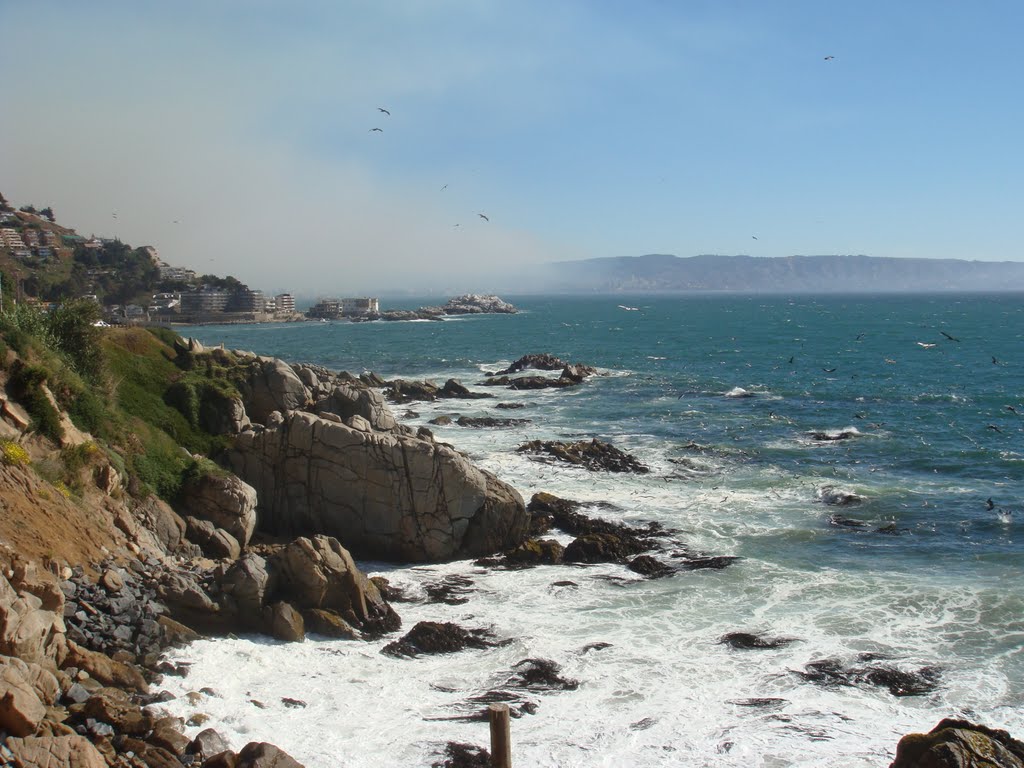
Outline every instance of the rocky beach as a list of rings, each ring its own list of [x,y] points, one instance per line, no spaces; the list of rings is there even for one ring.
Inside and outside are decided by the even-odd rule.
[[[485,371],[472,389],[453,377],[444,384],[349,373],[179,339],[156,350],[181,371],[231,386],[193,387],[185,400],[164,381],[163,400],[190,403],[199,430],[224,440],[219,464],[199,455],[172,504],[147,491],[68,418],[59,445],[34,434],[31,417],[6,376],[2,422],[6,459],[0,467],[0,498],[4,511],[4,577],[0,579],[0,650],[4,671],[0,722],[4,759],[13,766],[179,766],[286,768],[300,764],[270,743],[255,741],[233,751],[201,704],[216,692],[205,689],[186,694],[200,707],[187,719],[169,713],[166,682],[187,680],[189,665],[168,660],[165,651],[200,639],[248,634],[301,643],[308,634],[355,643],[385,643],[381,653],[403,659],[505,647],[517,641],[479,625],[430,620],[402,623],[403,606],[412,600],[426,607],[473,604],[473,583],[454,575],[429,587],[425,599],[410,596],[385,576],[367,577],[356,560],[410,564],[473,559],[478,569],[515,572],[567,565],[610,569],[606,578],[658,580],[689,572],[715,572],[735,567],[742,558],[693,546],[690,535],[652,520],[624,523],[596,514],[593,505],[539,491],[526,500],[516,489],[422,426],[408,426],[391,408],[485,403],[494,391],[562,393],[590,385],[602,371],[547,354],[528,354],[505,368]],[[1024,766],[1024,746],[1000,730],[947,719],[931,733],[902,740],[893,766]],[[906,668],[881,655],[863,654],[860,659],[811,662],[795,673],[815,685],[877,688],[897,697],[926,695],[942,683],[942,671],[931,667]],[[550,658],[526,656],[510,662],[504,682],[463,702],[459,719],[476,722],[488,702],[507,702],[517,718],[535,714],[538,694],[575,690],[580,683]],[[533,440],[517,447],[530,460],[597,474],[646,474],[652,469],[631,453],[596,438],[584,440]],[[75,499],[61,494],[33,468],[68,450],[88,456],[78,470],[87,485]],[[732,632],[718,640],[738,653],[782,648],[793,639],[764,632]],[[435,765],[487,764],[484,747],[452,743]],[[455,415],[439,428],[508,429],[530,421]],[[160,343],[139,330],[123,333],[120,343],[133,350]],[[828,504],[855,504],[855,497],[828,488],[821,499]],[[280,706],[303,710],[309,702],[284,696]],[[599,653],[606,644],[596,643],[582,653]],[[11,350],[6,369],[18,370]]]

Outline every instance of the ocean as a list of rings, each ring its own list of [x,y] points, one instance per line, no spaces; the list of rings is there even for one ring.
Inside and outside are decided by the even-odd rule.
[[[488,746],[487,724],[457,720],[471,697],[504,687],[519,660],[552,660],[577,689],[525,694],[536,710],[512,721],[513,761],[520,766],[887,766],[902,734],[931,729],[942,717],[959,716],[1024,735],[1024,295],[904,296],[715,296],[507,297],[522,310],[516,315],[466,316],[438,322],[315,323],[185,328],[200,341],[343,370],[442,382],[453,377],[496,398],[392,406],[403,421],[417,427],[440,415],[516,417],[530,423],[498,430],[431,425],[436,438],[452,444],[530,498],[538,490],[581,502],[589,515],[636,524],[657,521],[687,553],[741,558],[725,569],[693,570],[649,581],[619,565],[547,566],[515,571],[487,569],[465,560],[426,567],[360,562],[415,597],[440,580],[461,577],[465,603],[398,602],[404,632],[423,619],[491,630],[505,646],[402,660],[380,654],[385,643],[315,640],[285,645],[258,636],[200,641],[169,656],[193,664],[187,678],[166,677],[162,686],[178,697],[164,705],[175,715],[205,714],[212,725],[237,748],[252,740],[276,743],[309,768],[431,765],[449,740]],[[652,469],[645,476],[599,473],[535,462],[514,449],[530,439],[577,440],[595,437],[631,453]],[[517,391],[477,387],[484,374],[539,351],[597,367],[599,374],[573,390]],[[917,695],[897,695],[871,669],[920,674],[934,686]],[[773,648],[736,649],[721,638],[739,632],[792,641]],[[824,501],[845,492],[861,500],[841,507]],[[842,681],[827,670],[860,670]],[[495,409],[497,402],[522,404],[514,411]],[[184,694],[206,688],[194,704]]]

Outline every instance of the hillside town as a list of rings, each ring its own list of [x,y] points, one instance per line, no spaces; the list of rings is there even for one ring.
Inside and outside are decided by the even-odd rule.
[[[382,311],[378,297],[320,298],[303,313],[291,293],[267,294],[230,276],[222,277],[167,263],[154,246],[133,247],[115,238],[84,236],[72,229],[58,225],[51,207],[38,210],[31,204],[15,210],[0,193],[0,311],[4,301],[52,308],[69,299],[87,299],[102,306],[102,322],[109,325],[186,325],[312,321],[439,320],[446,316],[485,313],[515,313],[515,307],[495,296],[465,295],[450,299],[445,305]]]

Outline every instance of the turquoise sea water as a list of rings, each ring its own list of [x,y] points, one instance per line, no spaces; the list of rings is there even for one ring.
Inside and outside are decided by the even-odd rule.
[[[527,499],[536,490],[613,506],[593,513],[631,521],[656,520],[677,530],[689,549],[744,558],[729,569],[622,585],[616,570],[562,568],[487,574],[466,562],[418,569],[376,565],[412,590],[441,574],[466,573],[483,586],[466,607],[399,606],[407,627],[420,618],[485,621],[501,635],[517,638],[522,655],[546,655],[578,673],[580,691],[545,696],[536,714],[516,721],[519,748],[529,765],[883,765],[901,733],[958,712],[1024,733],[1024,357],[1024,296],[1014,295],[766,297],[696,295],[677,297],[512,298],[521,314],[454,318],[442,322],[210,326],[182,329],[203,342],[389,378],[458,379],[469,386],[525,353],[545,352],[598,367],[600,374],[574,390],[517,393],[494,389],[495,400],[413,403],[404,419],[417,426],[440,414],[516,416],[531,422],[515,429],[434,428],[435,434],[518,488]],[[333,763],[350,742],[305,740],[296,726],[292,748],[309,765],[427,765],[438,741],[486,739],[433,723],[455,703],[437,688],[457,677],[469,692],[488,685],[510,659],[497,652],[471,657],[482,679],[466,673],[467,660],[390,662],[361,646],[311,642],[303,652],[341,654],[357,678],[384,681],[397,692],[413,685],[413,702],[360,703],[360,711],[405,723],[396,743],[376,744],[352,724],[364,755]],[[895,697],[879,687],[820,687],[794,673],[815,660],[867,653],[881,654],[903,669],[940,668],[939,690],[921,697]],[[631,477],[592,474],[530,462],[514,449],[526,439],[598,437],[637,455],[653,473]],[[249,639],[192,646],[196,673],[242,657],[287,672],[273,645]],[[742,630],[797,637],[785,651],[735,652],[716,643],[724,632]],[[227,695],[220,716],[235,724],[242,743],[261,726]],[[785,701],[781,711],[750,710],[734,702],[765,695]],[[821,503],[827,488],[862,496],[859,504],[837,507]],[[594,639],[614,643],[600,659],[577,650]],[[550,585],[568,578],[585,586],[566,596]],[[333,682],[358,701],[363,688],[339,678]],[[517,412],[497,411],[497,401],[522,402]],[[850,438],[828,442],[813,435],[844,433]]]

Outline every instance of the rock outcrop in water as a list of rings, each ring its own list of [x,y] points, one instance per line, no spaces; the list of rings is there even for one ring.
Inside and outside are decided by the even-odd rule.
[[[602,471],[643,474],[648,473],[649,469],[633,456],[607,443],[594,438],[589,441],[580,441],[572,443],[535,440],[519,446],[517,451],[533,455],[540,460],[556,461],[573,465],[592,471]]]
[[[897,746],[896,757],[889,768],[1024,768],[1024,743],[1013,738],[1004,730],[999,730],[957,719],[944,719],[927,734],[910,734],[902,738]]]

